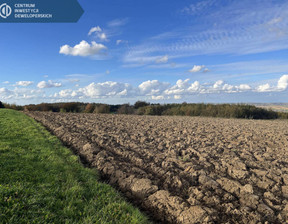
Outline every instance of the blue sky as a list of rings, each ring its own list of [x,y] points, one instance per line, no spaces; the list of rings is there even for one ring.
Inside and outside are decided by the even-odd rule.
[[[0,100],[7,103],[25,104],[47,102],[64,102],[68,101],[116,103],[133,103],[138,100],[144,100],[155,103],[189,102],[238,103],[256,103],[287,102],[288,84],[288,2],[279,0],[244,1],[228,0],[223,1],[213,0],[194,1],[158,0],[124,0],[120,1],[102,0],[78,0],[85,12],[77,23],[23,24],[1,24],[0,49]]]

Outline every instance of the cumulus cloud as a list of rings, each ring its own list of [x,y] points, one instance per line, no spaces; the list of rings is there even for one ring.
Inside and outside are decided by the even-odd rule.
[[[228,93],[237,92],[242,92],[251,90],[251,87],[247,84],[241,84],[238,86],[236,86],[225,83],[224,82],[223,80],[218,80],[213,84],[212,88],[208,88],[207,91],[208,92],[212,93],[215,92],[224,92]]]
[[[11,82],[7,81],[4,81],[3,84],[9,84]]]
[[[162,93],[170,84],[166,82],[161,82],[157,80],[149,80],[142,83],[138,86],[138,90],[139,89],[141,94],[146,95],[157,95]]]
[[[177,94],[179,94],[177,95],[182,94],[188,89],[190,85],[189,83],[190,79],[182,80],[181,79],[176,82],[176,85],[175,85],[170,88],[165,90],[164,93],[167,95]]]
[[[280,90],[286,90],[288,86],[288,75],[285,75],[281,76],[278,82],[277,88]]]
[[[111,96],[123,96],[123,95],[127,96],[130,89],[131,91],[132,87],[130,84],[124,83],[115,82],[111,81],[106,81],[108,82],[98,83],[94,83],[94,82],[83,88],[79,88],[81,89],[77,90],[85,96],[93,98],[97,98]]]
[[[154,100],[162,100],[166,98],[163,96],[151,96],[151,99]]]
[[[54,82],[50,80],[49,81],[45,82],[47,81],[42,81],[37,84],[37,87],[41,89],[46,88],[60,87],[63,85],[60,83]]]
[[[196,81],[192,83],[190,83],[190,79],[183,80],[179,79],[176,83],[176,85],[172,86],[172,87],[165,90],[164,93],[166,95],[174,95],[174,98],[174,99],[179,98],[180,95],[188,95],[192,93],[199,92],[200,92],[201,88],[199,81]],[[175,98],[175,96],[176,96],[178,97]]]
[[[25,88],[20,88],[16,87],[12,90],[10,90],[6,88],[0,88],[0,99],[5,100],[12,100],[15,102],[14,100],[22,100],[35,98],[39,97],[43,97],[41,95],[42,91],[40,90],[33,90]]]
[[[199,72],[204,68],[206,67],[203,65],[194,65],[192,69],[191,69],[188,71],[192,73]]]
[[[269,84],[270,83],[263,84],[256,87],[255,91],[258,92],[277,92],[286,90],[288,86],[288,75],[286,74],[287,75],[282,75],[279,79],[277,83],[277,86]]]
[[[162,82],[158,80],[148,80],[143,82],[137,86],[133,86],[127,83],[125,83],[110,81],[99,83],[94,82],[82,88],[69,89],[65,89],[49,96],[49,100],[62,100],[85,99],[99,99],[108,98],[115,99],[120,98],[141,97],[152,100],[178,100],[187,98],[193,96],[198,96],[202,94],[218,94],[222,93],[229,94],[247,92],[257,92],[261,93],[270,92],[279,92],[288,89],[288,75],[284,75],[279,78],[277,86],[268,83],[252,87],[247,84],[242,84],[234,85],[226,83],[222,80],[219,80],[214,83],[206,83],[202,84],[198,81],[191,81],[189,78],[184,80],[180,79],[174,83]],[[46,97],[44,88],[59,87],[63,85],[59,82],[54,82],[50,80],[39,82],[37,85],[38,89],[34,90],[26,88],[15,87],[15,89],[11,90],[4,88],[0,88],[0,99],[25,99],[38,98],[42,94],[41,99]]]
[[[243,91],[247,90],[251,90],[251,87],[247,84],[240,84],[240,85],[236,87],[238,89]]]
[[[61,46],[59,53],[62,54],[66,55],[79,56],[85,57],[94,55],[101,54],[103,50],[108,49],[103,44],[99,44],[94,41],[90,42],[92,43],[90,44],[84,40],[81,41],[81,42],[73,47],[66,45]]]
[[[217,80],[213,86],[214,89],[218,89],[223,85],[224,81],[222,80],[218,80],[218,82]]]
[[[199,81],[196,81],[190,85],[187,90],[189,91],[187,92],[196,92],[200,90],[200,85]]]
[[[96,32],[100,32],[103,30],[98,26],[94,27],[92,27],[89,32],[88,34],[89,36],[94,33]]]
[[[24,86],[24,87],[32,85],[34,82],[30,81],[18,81],[17,83],[16,81],[16,86]]]
[[[228,92],[234,92],[237,90],[234,90],[234,86],[233,85],[225,84],[224,84],[222,88],[223,91]]]
[[[0,88],[0,98],[3,99],[8,99],[12,97],[13,97],[13,92],[9,90],[6,88]]]
[[[256,88],[256,91],[261,92],[267,92],[271,91],[271,87],[270,84],[266,83],[268,84],[265,84],[261,85]]]
[[[164,55],[166,56],[163,56],[159,58],[157,58],[155,62],[158,63],[167,63],[168,61],[168,55]]]
[[[58,95],[62,98],[66,98],[75,97],[79,95],[77,92],[70,89],[65,89],[67,90],[61,90]]]

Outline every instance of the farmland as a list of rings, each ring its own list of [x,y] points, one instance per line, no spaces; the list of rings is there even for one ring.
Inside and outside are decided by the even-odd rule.
[[[98,169],[102,177],[120,190],[143,209],[148,211],[157,220],[166,223],[254,223],[269,221],[267,223],[283,223],[287,221],[288,207],[288,122],[283,120],[265,121],[191,117],[116,115],[32,112],[27,113],[45,126],[78,154],[88,166]]]

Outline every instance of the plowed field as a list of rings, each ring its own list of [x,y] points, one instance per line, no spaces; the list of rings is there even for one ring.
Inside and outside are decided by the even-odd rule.
[[[28,112],[28,114],[44,125],[68,145],[92,167],[96,167],[100,172],[112,185],[116,186],[128,197],[158,220],[164,223],[282,223],[288,222],[288,121],[264,121],[186,117],[167,117],[120,115],[104,115],[60,113]]]

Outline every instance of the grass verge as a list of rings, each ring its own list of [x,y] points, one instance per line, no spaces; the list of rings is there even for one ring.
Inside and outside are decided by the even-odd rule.
[[[106,184],[98,182],[97,172],[92,169],[85,168],[81,165],[77,156],[73,155],[71,151],[63,146],[57,138],[53,136],[43,127],[32,119],[20,112],[4,109],[0,109],[0,223],[102,223],[148,223],[148,219],[135,208],[124,200],[113,188]]]

